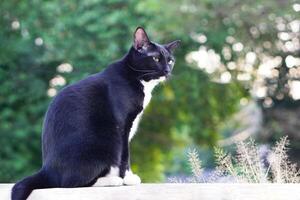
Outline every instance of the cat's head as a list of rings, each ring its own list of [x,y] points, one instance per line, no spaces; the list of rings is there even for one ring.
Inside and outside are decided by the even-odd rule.
[[[139,73],[140,79],[147,81],[155,79],[159,79],[161,77],[168,77],[170,76],[175,63],[175,58],[173,54],[174,50],[179,45],[180,41],[178,40],[171,42],[167,44],[160,44],[150,41],[150,40],[146,32],[142,27],[138,27],[134,33],[134,39],[133,46],[130,52],[131,56],[131,61],[129,67]]]

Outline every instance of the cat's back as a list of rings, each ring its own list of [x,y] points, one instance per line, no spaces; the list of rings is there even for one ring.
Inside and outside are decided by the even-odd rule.
[[[110,112],[108,109],[112,108],[114,103],[114,99],[118,99],[118,96],[127,91],[125,82],[120,75],[120,63],[115,63],[110,65],[105,69],[101,72],[91,75],[73,84],[71,84],[62,89],[54,98],[50,104],[47,111],[44,123],[44,131],[56,131],[50,129],[56,129],[57,126],[60,126],[62,121],[65,122],[69,120],[75,121],[74,126],[81,126],[81,123],[85,122],[89,119],[93,118],[101,113]],[[119,89],[120,85],[122,85],[122,89]]]
[[[102,73],[97,73],[99,74],[94,74],[89,76],[86,78],[75,83],[69,85],[62,89],[53,99],[49,106],[48,112],[58,107],[67,106],[67,105],[71,106],[75,109],[74,110],[80,106],[86,105],[87,102],[84,102],[91,96],[93,92],[101,92],[101,90],[105,90],[106,85],[105,81],[102,77]]]
[[[49,150],[50,147],[57,146],[60,141],[78,141],[73,137],[81,137],[79,133],[85,133],[85,135],[91,134],[94,131],[100,128],[93,125],[102,123],[103,119],[100,117],[106,115],[99,115],[99,113],[109,113],[109,109],[110,107],[108,99],[108,82],[105,70],[102,72],[91,75],[82,80],[81,80],[62,89],[55,97],[50,104],[47,111],[44,122],[42,138],[43,138],[43,153],[44,158],[49,157],[48,155],[51,151],[51,155],[61,149],[53,150]],[[69,143],[72,147],[72,142]]]

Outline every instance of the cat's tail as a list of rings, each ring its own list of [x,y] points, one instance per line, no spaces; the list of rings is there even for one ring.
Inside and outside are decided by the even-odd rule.
[[[41,169],[40,171],[33,175],[25,178],[22,180],[18,182],[13,186],[11,194],[11,200],[26,200],[27,198],[34,189],[40,189],[47,188],[51,187],[50,181],[48,180],[47,175],[45,172],[45,170]]]

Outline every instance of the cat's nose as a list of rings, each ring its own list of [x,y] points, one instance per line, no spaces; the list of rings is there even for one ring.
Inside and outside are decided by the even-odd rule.
[[[168,73],[169,75],[171,71],[170,68],[166,68],[164,71],[164,72],[167,76]]]

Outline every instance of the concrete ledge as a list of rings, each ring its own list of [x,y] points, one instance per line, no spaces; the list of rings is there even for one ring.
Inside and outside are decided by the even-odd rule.
[[[136,186],[104,187],[74,188],[69,189],[61,188],[35,190],[27,200],[300,200],[300,184],[143,184]],[[13,184],[0,184],[0,200],[10,200],[10,191]]]

